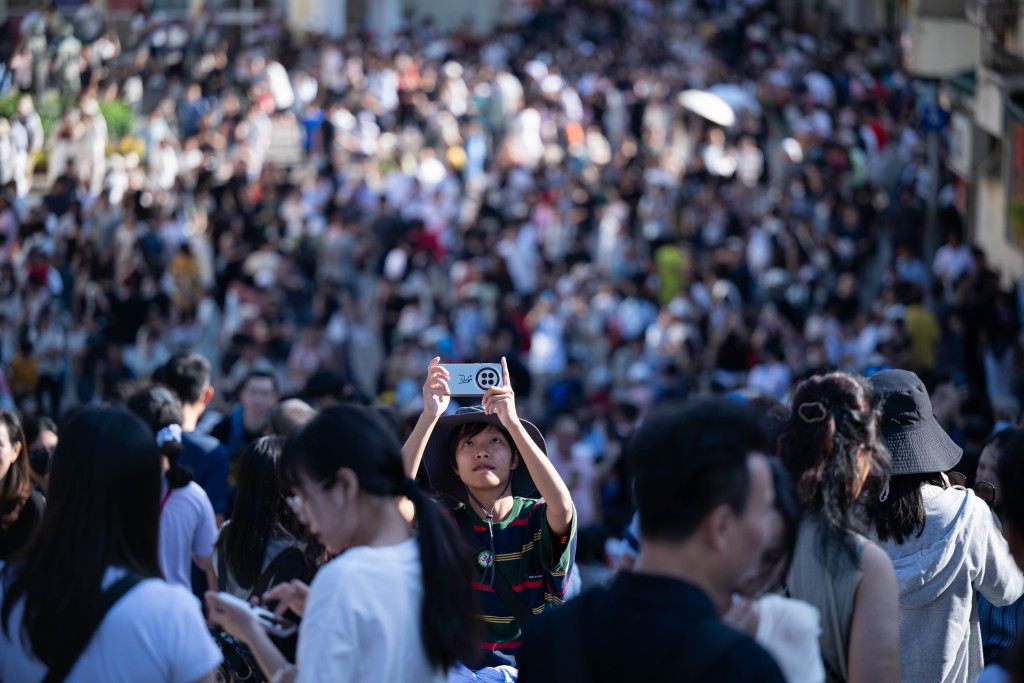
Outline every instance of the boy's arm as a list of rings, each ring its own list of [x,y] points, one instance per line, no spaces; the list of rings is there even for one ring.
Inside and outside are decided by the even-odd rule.
[[[425,410],[419,417],[411,433],[402,447],[401,452],[404,471],[408,477],[415,478],[419,469],[426,446],[430,436],[438,420],[438,416],[429,416]]]
[[[516,445],[521,457],[541,495],[547,504],[547,520],[553,536],[564,536],[570,529],[574,511],[570,492],[550,461],[526,430],[516,412],[514,393],[510,385],[506,360],[502,356],[503,386],[489,388],[482,400],[488,414],[497,414],[503,426],[508,430]]]
[[[409,478],[416,478],[427,443],[439,418],[447,410],[450,400],[448,383],[449,375],[447,370],[439,364],[441,358],[435,357],[428,366],[427,377],[423,386],[424,408],[412,432],[401,449],[404,470]]]

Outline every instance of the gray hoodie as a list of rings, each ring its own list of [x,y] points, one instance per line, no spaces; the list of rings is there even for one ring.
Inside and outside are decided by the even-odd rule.
[[[921,537],[913,536],[900,545],[891,540],[879,544],[892,558],[899,587],[901,679],[903,683],[968,683],[976,680],[984,664],[975,593],[979,592],[997,607],[1010,604],[1024,593],[1024,577],[1012,558],[995,517],[985,503],[961,487],[944,488],[925,484],[922,489],[926,512],[926,521]]]

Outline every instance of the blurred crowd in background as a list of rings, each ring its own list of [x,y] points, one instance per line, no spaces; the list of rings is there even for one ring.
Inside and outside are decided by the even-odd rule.
[[[121,401],[180,349],[194,349],[213,362],[216,396],[199,427],[210,430],[242,413],[247,434],[259,434],[271,404],[288,395],[321,406],[344,400],[392,405],[407,422],[420,414],[423,369],[434,355],[446,362],[507,362],[525,415],[544,429],[552,458],[572,492],[582,529],[596,529],[593,544],[581,537],[580,562],[632,514],[620,446],[650,407],[662,400],[725,392],[785,400],[797,380],[825,367],[863,374],[887,367],[911,368],[926,380],[940,424],[972,454],[994,428],[1016,424],[1021,410],[1019,296],[971,243],[951,176],[930,173],[919,123],[927,88],[900,71],[899,46],[874,37],[809,35],[783,19],[770,2],[577,0],[550,4],[483,38],[417,21],[395,36],[299,37],[271,18],[246,41],[231,40],[204,11],[183,23],[142,11],[120,38],[89,3],[70,18],[49,10],[25,18],[21,40],[0,79],[13,111],[0,124],[0,405],[52,417],[79,404]],[[716,93],[736,114],[733,126],[719,126],[682,106],[678,95],[692,88]],[[246,393],[237,385],[255,369],[269,372],[268,386]],[[60,105],[44,127],[44,103]],[[932,234],[927,202],[936,195]]]

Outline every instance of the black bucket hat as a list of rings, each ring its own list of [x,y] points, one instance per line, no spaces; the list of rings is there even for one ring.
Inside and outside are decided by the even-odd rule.
[[[918,376],[912,372],[901,370],[886,370],[872,375],[869,380],[882,404],[881,430],[893,460],[893,475],[944,472],[951,470],[961,459],[962,451],[936,421],[927,390]]]
[[[429,480],[434,490],[457,502],[466,504],[468,500],[467,489],[451,465],[450,441],[453,430],[466,423],[481,422],[503,428],[497,414],[486,414],[482,405],[459,408],[455,414],[442,416],[438,421],[425,448],[423,459]],[[520,464],[511,471],[510,493],[514,496],[528,498],[537,496],[537,489],[520,454]],[[522,423],[531,437],[546,455],[546,443],[539,429],[531,422],[521,419]]]

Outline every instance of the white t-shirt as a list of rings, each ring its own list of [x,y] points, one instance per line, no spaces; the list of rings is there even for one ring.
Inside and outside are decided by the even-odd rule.
[[[297,653],[298,683],[330,683],[398,681],[415,681],[425,683],[445,683],[446,673],[431,666],[426,657],[421,632],[421,612],[423,589],[419,547],[416,537],[399,544],[385,547],[362,547],[352,548],[320,569],[312,582],[300,628]]]
[[[825,680],[825,672],[818,639],[821,633],[820,614],[817,608],[807,602],[774,594],[767,594],[758,599],[759,621],[755,640],[770,653],[783,672],[787,683],[816,683]]]
[[[107,613],[98,630],[66,679],[66,683],[119,683],[156,682],[191,683],[213,670],[221,660],[220,651],[211,637],[203,619],[198,600],[185,589],[157,579],[147,579],[134,586]],[[35,683],[42,680],[47,671],[46,666],[23,648],[21,629],[23,602],[19,602],[12,610],[7,637],[0,630],[0,680],[23,683]],[[124,574],[123,570],[110,568],[104,578],[104,588],[108,587]]]
[[[160,515],[159,558],[162,571],[167,581],[192,590],[191,577],[192,554],[210,558],[217,535],[215,515],[207,494],[197,483],[191,482],[186,486],[173,490],[164,505]],[[163,485],[162,497],[167,495],[166,480]]]

